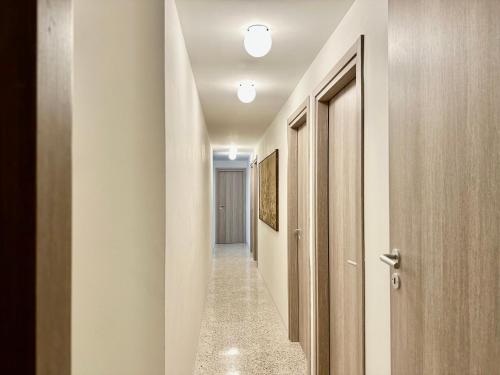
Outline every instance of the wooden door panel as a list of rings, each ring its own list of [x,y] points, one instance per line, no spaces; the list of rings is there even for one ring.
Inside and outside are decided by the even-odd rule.
[[[230,229],[226,233],[226,235],[229,243],[244,243],[244,203],[245,199],[244,192],[244,173],[241,171],[234,171],[229,172],[224,172],[228,174],[229,184],[226,193],[227,200],[226,201],[227,206],[226,209],[226,228]]]
[[[253,162],[250,166],[250,250],[253,259],[253,257],[255,244],[254,239],[254,234],[255,230],[254,223],[254,215],[255,215],[253,202],[255,198],[254,194],[254,190],[253,186],[254,182],[254,170],[255,166]]]
[[[216,188],[217,202],[216,207],[217,221],[216,226],[217,224],[217,243],[226,243],[226,228],[225,221],[226,223],[225,212],[225,208],[226,200],[225,202],[226,190],[226,183],[225,174],[219,170],[217,173],[217,184]]]
[[[254,261],[257,261],[258,247],[258,164],[256,160],[252,165],[251,172],[251,193],[252,191],[251,200],[252,213],[251,218],[252,223],[251,236],[252,250],[252,254]]]
[[[238,227],[237,232],[236,230],[237,236],[235,242],[241,243],[245,242],[245,208],[246,203],[245,202],[245,172],[240,172],[237,181],[236,192],[237,190],[237,200],[236,211]]]
[[[230,172],[224,171],[226,172],[222,172],[225,176],[225,205],[225,243],[233,243],[234,223],[234,209],[233,205],[234,199],[234,175]]]
[[[500,93],[500,2],[492,0],[390,0],[389,11],[390,217],[391,247],[401,249],[401,289],[391,291],[392,375],[497,374],[500,366],[500,336],[498,308],[500,304]]]
[[[363,374],[364,368],[363,289],[363,223],[362,196],[362,130],[358,122],[356,80],[353,80],[330,101],[329,110],[329,251],[330,286],[330,373],[334,375],[354,375]]]
[[[301,230],[297,248],[298,258],[298,274],[299,296],[299,341],[308,360],[310,359],[310,284],[309,259],[308,236],[308,173],[309,169],[308,164],[308,129],[306,124],[297,130],[297,220],[298,228]]]
[[[217,243],[241,243],[245,242],[245,172],[240,170],[219,170],[217,173],[217,227]]]

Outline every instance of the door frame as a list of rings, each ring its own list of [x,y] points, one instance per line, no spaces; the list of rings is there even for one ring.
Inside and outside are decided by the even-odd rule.
[[[0,36],[0,43],[7,52],[2,60],[0,74],[3,84],[0,90],[0,98],[4,105],[2,112],[2,134],[0,138],[0,236],[2,240],[0,259],[7,266],[3,268],[0,277],[3,289],[1,306],[3,315],[0,324],[1,349],[0,373],[14,373],[34,375],[69,375],[71,371],[71,175],[72,88],[73,13],[71,0],[11,2],[1,13],[0,21],[6,26]]]
[[[258,260],[258,179],[259,175],[258,166],[258,159],[257,154],[254,159],[250,164],[250,178],[251,182],[250,187],[250,199],[251,221],[251,232],[250,236],[251,244],[250,243],[253,260],[257,262]]]
[[[288,296],[289,328],[288,330],[289,340],[295,342],[299,341],[299,286],[298,263],[298,247],[295,230],[298,224],[298,203],[297,170],[298,166],[297,151],[298,130],[304,126],[309,126],[309,97],[307,97],[287,120],[288,149],[287,184],[287,218],[288,223],[287,234],[288,262]],[[309,230],[309,219],[307,219],[307,227],[305,231]],[[307,132],[309,135],[309,128]],[[310,300],[308,304],[310,306]]]
[[[288,304],[289,326],[288,333],[290,341],[295,342],[299,341],[299,328],[300,324],[299,313],[299,293],[300,287],[299,282],[298,245],[295,230],[298,225],[298,190],[297,181],[298,157],[297,152],[298,132],[300,128],[306,127],[308,143],[309,144],[310,125],[309,100],[309,95],[299,106],[287,120],[288,152],[287,177],[287,238],[288,260]],[[307,251],[308,266],[310,269],[310,257],[309,234],[310,222],[309,215],[307,215],[304,231],[305,240]],[[309,182],[310,175],[308,175],[306,195],[309,197],[310,193]],[[309,353],[305,353],[308,361],[308,369],[310,369],[310,342],[309,345]],[[307,308],[310,313],[311,307],[310,297],[307,302]],[[309,146],[308,148],[307,162],[309,165],[310,157]],[[309,331],[310,333],[310,326],[311,314],[309,314]],[[310,210],[308,201],[306,212]],[[310,290],[310,281],[307,286]],[[311,336],[309,333],[309,340]]]
[[[324,202],[328,202],[329,190],[329,101],[348,84],[354,79],[358,81],[356,85],[357,105],[357,123],[363,130],[364,124],[364,104],[363,91],[364,84],[363,73],[364,69],[363,54],[364,38],[362,34],[354,44],[336,64],[313,93],[312,101],[315,117],[313,123],[315,134],[314,146],[316,151],[316,168],[314,172],[315,188],[315,259],[314,269],[315,273],[315,306],[314,304],[316,354],[314,359],[316,363],[316,375],[330,374],[330,332],[329,269],[329,205]],[[365,331],[364,264],[364,220],[362,224],[363,241],[361,259],[363,259],[361,266],[362,280],[362,317],[363,331]],[[364,157],[362,148],[361,163],[362,205],[362,215],[364,218],[363,200],[364,182],[363,173]],[[363,363],[365,361],[364,336],[363,338]],[[362,134],[362,143],[365,141]]]
[[[244,194],[243,210],[244,212],[244,227],[245,239],[246,237],[246,228],[247,212],[246,202],[247,192],[247,177],[246,175],[247,169],[239,167],[234,168],[226,167],[222,167],[218,168],[215,168],[215,210],[216,214],[215,221],[215,243],[217,246],[225,243],[219,243],[217,234],[218,232],[218,173],[226,171],[231,172],[243,172],[244,180],[243,186],[245,191]]]

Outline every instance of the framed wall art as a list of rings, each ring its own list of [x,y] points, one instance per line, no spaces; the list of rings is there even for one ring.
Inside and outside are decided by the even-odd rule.
[[[276,231],[279,231],[279,150],[277,149],[259,163],[259,219],[268,225]]]

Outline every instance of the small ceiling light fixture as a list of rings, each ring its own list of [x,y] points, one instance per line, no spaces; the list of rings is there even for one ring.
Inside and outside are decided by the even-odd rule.
[[[232,145],[231,145],[229,149],[229,152],[228,156],[230,160],[235,160],[237,156],[237,150],[236,146]]]
[[[257,58],[262,57],[268,54],[272,46],[272,42],[271,33],[268,27],[264,25],[253,25],[248,27],[244,40],[244,46],[246,51],[252,56]]]
[[[250,103],[254,101],[256,97],[256,91],[255,84],[249,81],[239,82],[238,92],[237,90],[237,95],[240,101],[244,103]]]

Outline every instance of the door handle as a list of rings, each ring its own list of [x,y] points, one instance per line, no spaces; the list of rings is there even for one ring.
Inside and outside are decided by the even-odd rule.
[[[381,261],[396,269],[400,268],[400,251],[397,249],[393,249],[391,254],[383,254],[379,257]]]
[[[295,235],[298,237],[299,240],[301,237],[301,229],[298,228],[294,230]]]

